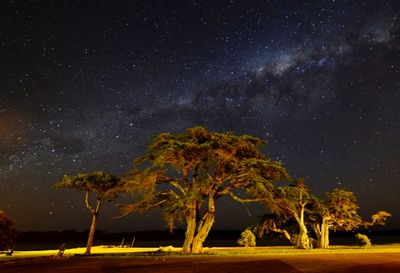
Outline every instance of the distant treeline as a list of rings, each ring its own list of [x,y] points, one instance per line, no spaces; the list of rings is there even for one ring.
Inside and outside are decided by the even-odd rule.
[[[172,232],[165,230],[156,230],[138,231],[130,232],[108,233],[102,230],[96,230],[96,240],[101,241],[106,241],[121,240],[121,238],[131,239],[135,237],[136,240],[145,241],[174,241],[183,240],[186,232],[182,229],[177,229]],[[31,243],[38,242],[61,241],[65,240],[70,241],[83,241],[87,238],[89,231],[87,230],[82,231],[72,230],[65,230],[61,231],[28,231],[19,233],[17,240],[17,242]],[[210,236],[210,240],[228,240],[232,239],[236,240],[240,236],[241,230],[212,230]]]
[[[100,230],[96,231],[96,241],[114,241],[119,242],[123,238],[127,239],[126,243],[133,238],[138,241],[175,241],[184,240],[185,232],[183,229],[177,229],[171,232],[164,230],[154,230],[130,232],[108,233],[106,231]],[[64,230],[62,231],[28,231],[19,233],[16,243],[33,243],[54,242],[75,241],[73,242],[85,241],[89,232],[88,230],[81,231],[73,230]],[[237,240],[242,232],[239,230],[211,230],[209,238],[211,240]],[[395,230],[370,230],[365,232],[370,237],[391,237],[400,236],[400,229]],[[354,237],[356,232],[337,232],[332,234],[332,238],[347,238]]]

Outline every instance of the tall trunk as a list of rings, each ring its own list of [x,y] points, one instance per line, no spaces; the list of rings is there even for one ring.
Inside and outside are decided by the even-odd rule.
[[[321,228],[320,224],[316,223],[314,224],[313,225],[313,229],[316,236],[316,243],[315,247],[317,248],[321,248]]]
[[[98,214],[97,213],[93,213],[92,217],[92,221],[89,234],[86,248],[85,255],[90,255],[91,253],[91,248],[93,244],[94,235],[96,227]]]
[[[196,234],[193,241],[192,248],[192,253],[202,253],[203,249],[203,244],[211,229],[213,225],[215,218],[215,212],[212,212],[208,211],[206,216],[203,221],[201,220],[198,226]]]
[[[182,252],[186,254],[191,253],[193,241],[196,230],[196,208],[194,207],[195,208],[191,208],[187,216],[186,217],[186,221],[187,225],[185,235],[185,240],[182,248]]]
[[[321,227],[321,231],[320,248],[324,249],[329,248],[329,226],[326,219],[324,217],[323,220]]]
[[[297,240],[295,246],[295,248],[300,249],[309,249],[310,247],[310,243],[309,241],[307,228],[304,222],[304,217],[305,203],[301,205],[300,217],[297,217],[297,219],[299,226],[299,232]]]
[[[203,249],[203,244],[211,229],[214,223],[215,219],[215,201],[214,194],[212,193],[211,192],[208,198],[208,206],[207,210],[199,221],[198,221],[196,229],[196,233],[193,240],[191,253],[202,253]]]
[[[90,205],[89,200],[89,192],[87,192],[86,197],[86,203],[87,207],[92,214],[92,221],[89,234],[86,248],[85,255],[90,255],[91,253],[91,248],[93,244],[94,235],[96,228],[98,215],[100,210],[102,199],[102,197],[98,197],[97,200],[96,208],[94,208]]]

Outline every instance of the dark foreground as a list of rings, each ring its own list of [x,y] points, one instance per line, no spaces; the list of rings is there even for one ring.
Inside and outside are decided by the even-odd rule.
[[[324,272],[347,273],[400,273],[400,252],[385,253],[315,254],[285,255],[247,256],[193,256],[189,257],[175,256],[131,257],[74,257],[62,259],[46,258],[35,258],[4,261],[0,263],[0,273],[31,273],[35,272],[46,273],[73,273],[124,272],[146,273],[155,272],[159,273],[166,272],[197,272],[201,273],[212,272],[249,272],[294,273],[307,272],[320,273]]]

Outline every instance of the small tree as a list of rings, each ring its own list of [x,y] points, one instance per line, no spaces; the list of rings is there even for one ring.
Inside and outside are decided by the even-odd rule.
[[[17,235],[17,231],[15,227],[15,223],[5,212],[1,211],[0,212],[0,250],[5,250],[13,247],[14,240],[16,239]]]
[[[298,233],[295,239],[295,248],[302,249],[310,249],[310,241],[308,235],[308,231],[305,220],[306,206],[310,204],[312,197],[309,193],[309,191],[305,184],[304,179],[296,179],[293,184],[276,188],[275,193],[272,199],[267,199],[267,207],[275,214],[279,217],[286,219],[292,218],[296,221],[298,229]],[[288,235],[290,233],[281,231],[288,239],[292,241]],[[275,222],[269,222],[269,227],[275,228],[273,227]]]
[[[332,191],[325,194],[325,198],[321,200],[314,199],[314,207],[313,207],[310,219],[317,238],[317,248],[329,248],[329,230],[340,231],[353,231],[363,226],[366,228],[375,225],[384,225],[391,214],[385,211],[380,211],[372,216],[370,221],[364,221],[358,213],[358,209],[357,198],[353,192],[338,188],[337,188]]]
[[[116,197],[116,193],[122,191],[123,182],[116,176],[100,172],[80,174],[76,176],[66,176],[60,181],[55,184],[55,188],[71,188],[85,191],[85,201],[86,207],[92,215],[92,221],[88,238],[85,254],[88,255],[91,253],[91,248],[93,244],[94,235],[99,214],[102,203],[105,200],[112,200]],[[92,205],[90,198],[91,193],[93,193],[95,197],[95,205]]]
[[[242,232],[240,237],[237,242],[238,244],[238,245],[246,247],[255,247],[256,245],[256,238],[252,231],[248,229],[246,229],[246,230]]]
[[[311,215],[312,226],[316,236],[318,248],[329,248],[329,230],[340,231],[349,231],[356,230],[363,223],[361,218],[358,213],[358,209],[357,198],[353,192],[337,188],[332,191],[325,194],[325,198],[321,200],[315,199],[314,207]]]

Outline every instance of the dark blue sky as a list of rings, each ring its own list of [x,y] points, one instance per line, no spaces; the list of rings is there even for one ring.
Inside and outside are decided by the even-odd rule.
[[[267,155],[283,162],[293,177],[304,177],[312,190],[318,195],[339,186],[354,191],[359,198],[361,213],[366,216],[382,208],[393,212],[388,228],[400,228],[398,198],[400,188],[400,1],[227,1],[1,1],[0,9],[0,207],[17,220],[18,226],[22,230],[87,228],[89,219],[83,203],[83,193],[65,190],[54,190],[51,185],[64,175],[99,170],[120,174],[128,172],[134,158],[144,151],[150,137],[161,132],[177,132],[199,124],[215,131],[233,131],[238,134],[251,134],[268,140]],[[161,217],[154,213],[113,220],[117,212],[112,204],[107,204],[99,228],[107,230],[126,230],[163,228]],[[253,223],[262,210],[258,207],[250,218],[241,206],[224,200],[218,209],[216,228],[240,228]]]

